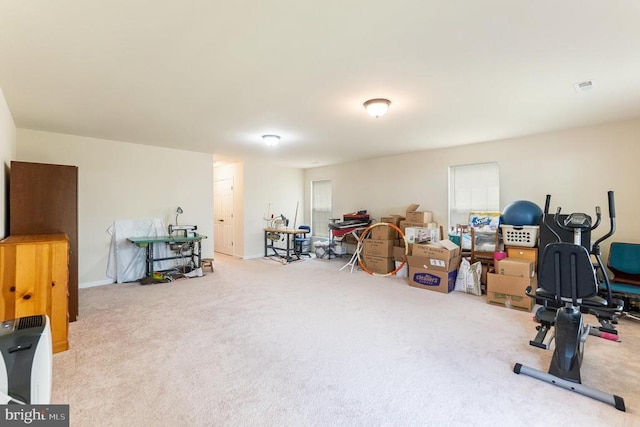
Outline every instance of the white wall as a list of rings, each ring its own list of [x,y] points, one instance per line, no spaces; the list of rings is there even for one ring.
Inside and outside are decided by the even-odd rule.
[[[282,214],[290,220],[290,227],[301,225],[305,223],[303,182],[304,174],[302,169],[278,167],[268,160],[230,164],[214,167],[214,180],[232,178],[234,183],[234,255],[245,259],[264,257],[264,227],[268,225],[266,219],[271,213],[275,216]]]
[[[640,242],[640,223],[636,218],[640,208],[638,184],[640,180],[640,119],[629,121],[552,133],[445,149],[433,150],[305,170],[305,209],[308,216],[310,180],[331,179],[333,187],[333,216],[339,216],[346,212],[367,209],[374,218],[393,213],[403,213],[407,205],[418,202],[423,210],[433,210],[435,221],[447,226],[448,194],[448,166],[498,161],[500,169],[501,208],[516,200],[530,200],[543,207],[546,193],[552,194],[552,207],[562,206],[563,212],[580,211],[593,214],[596,204],[606,210],[608,189],[616,192],[618,230],[612,241]],[[609,225],[605,224],[593,236],[600,236]]]
[[[244,215],[243,222],[245,231],[244,240],[244,258],[264,257],[264,228],[267,224],[265,219],[269,213],[276,216],[282,214],[290,220],[289,227],[295,226],[304,224],[309,216],[304,216],[304,173],[302,169],[278,167],[267,161],[244,162],[244,191],[243,195]]]
[[[5,99],[1,87],[0,89],[0,162],[3,166],[3,170],[0,174],[0,237],[5,238],[8,234],[9,230],[8,225],[8,185],[10,162],[15,158],[16,136],[16,128],[12,116]]]
[[[122,142],[22,129],[18,129],[16,159],[21,161],[73,165],[78,166],[79,266],[79,281],[81,286],[111,282],[106,276],[106,271],[110,240],[107,230],[114,220],[160,218],[167,224],[175,222],[175,211],[179,205],[185,211],[179,218],[180,224],[196,224],[199,232],[207,236],[202,245],[203,256],[211,257],[213,253],[213,160],[210,154],[147,146]]]

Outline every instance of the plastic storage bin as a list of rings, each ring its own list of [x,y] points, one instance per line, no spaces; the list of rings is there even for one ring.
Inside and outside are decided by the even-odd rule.
[[[502,234],[502,238],[505,245],[528,247],[535,247],[537,243],[539,231],[539,226],[523,226],[501,225]]]

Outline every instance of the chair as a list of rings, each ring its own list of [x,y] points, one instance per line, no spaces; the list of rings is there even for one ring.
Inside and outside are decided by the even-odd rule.
[[[214,259],[212,258],[203,258],[201,261],[201,267],[203,270],[208,267],[211,271],[212,272],[214,272]]]
[[[638,287],[636,293],[640,294],[640,244],[613,242],[610,247],[609,256],[607,266],[613,274],[612,282],[634,285]]]
[[[471,227],[471,241],[470,260],[471,264],[479,261],[488,266],[492,266],[494,253],[495,252],[500,250],[500,238],[498,230],[494,230],[487,232],[477,231],[475,227]]]
[[[631,316],[628,312],[630,308],[634,307],[634,311],[638,310],[638,303],[640,299],[640,244],[613,242],[611,245],[607,265],[608,269],[614,274],[610,281],[611,291],[624,300],[626,315],[637,320],[637,316]]]
[[[310,226],[302,225],[297,228],[300,230],[306,230],[305,234],[298,234],[294,239],[294,251],[298,257],[305,255],[311,258],[310,251],[310,239],[309,235],[311,230]]]

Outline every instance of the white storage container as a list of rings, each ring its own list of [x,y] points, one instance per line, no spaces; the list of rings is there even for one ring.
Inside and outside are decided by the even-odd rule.
[[[501,225],[502,234],[502,238],[505,245],[512,246],[535,247],[537,243],[539,231],[539,226],[523,226]]]

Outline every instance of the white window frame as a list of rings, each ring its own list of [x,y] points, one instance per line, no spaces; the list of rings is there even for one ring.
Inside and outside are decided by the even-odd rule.
[[[496,212],[500,210],[500,191],[499,166],[497,162],[449,166],[449,200],[448,221],[450,229],[458,224],[468,224],[469,213],[473,211],[489,211]]]
[[[332,180],[316,180],[311,182],[311,207],[310,205],[312,234],[313,237],[330,238],[329,227],[330,218],[332,218]]]

